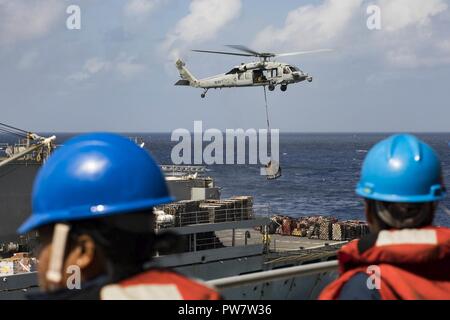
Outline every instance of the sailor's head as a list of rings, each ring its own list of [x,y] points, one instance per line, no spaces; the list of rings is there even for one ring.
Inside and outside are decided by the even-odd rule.
[[[391,136],[375,145],[368,153],[363,163],[360,180],[356,188],[356,193],[365,199],[366,213],[368,221],[372,231],[393,228],[399,229],[406,228],[414,228],[426,226],[432,223],[438,201],[443,200],[446,194],[440,161],[435,151],[428,145],[414,136],[405,134]]]
[[[19,229],[20,234],[37,229],[40,237],[38,277],[43,290],[53,290],[66,287],[69,277],[81,271],[81,282],[103,274],[113,277],[121,277],[120,273],[136,272],[151,256],[154,248],[153,207],[173,201],[159,167],[147,152],[125,137],[107,133],[95,133],[82,135],[69,140],[52,154],[39,172],[34,183],[32,197],[32,214]]]

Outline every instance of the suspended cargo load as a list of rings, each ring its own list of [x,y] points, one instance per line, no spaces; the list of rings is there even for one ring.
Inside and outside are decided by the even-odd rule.
[[[271,160],[262,170],[264,171],[266,176],[268,180],[273,180],[278,178],[281,177],[282,173],[281,168],[278,162]]]

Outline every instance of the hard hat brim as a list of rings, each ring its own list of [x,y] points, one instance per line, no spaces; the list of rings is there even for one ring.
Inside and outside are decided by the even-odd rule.
[[[390,202],[403,203],[415,203],[432,202],[439,201],[443,200],[446,196],[446,192],[443,192],[439,195],[432,194],[422,195],[405,196],[384,194],[373,192],[369,193],[365,191],[365,188],[356,188],[355,190],[356,194],[362,197],[373,200]]]
[[[100,204],[96,206],[82,206],[65,210],[49,212],[35,212],[18,228],[17,232],[20,234],[24,234],[45,225],[51,224],[57,222],[81,220],[98,218],[141,210],[168,203],[175,201],[174,197],[170,196],[157,199],[145,200],[137,201],[129,203],[120,204],[104,205]]]

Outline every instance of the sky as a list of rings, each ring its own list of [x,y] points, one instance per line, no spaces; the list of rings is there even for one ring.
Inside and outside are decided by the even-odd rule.
[[[107,131],[130,132],[170,132],[177,128],[193,129],[194,120],[202,120],[204,128],[233,129],[265,128],[264,90],[260,87],[210,90],[205,100],[200,98],[201,89],[173,86],[179,77],[174,65],[176,58],[182,58],[195,76],[201,78],[228,71],[235,65],[252,60],[242,57],[194,53],[190,49],[224,50],[226,44],[242,44],[261,51],[280,52],[332,48],[331,52],[283,58],[278,60],[290,63],[311,74],[315,81],[290,85],[285,93],[278,89],[268,95],[271,126],[285,132],[450,132],[450,0],[317,0],[313,1],[211,0],[78,0],[0,0],[0,121],[32,131],[59,132]],[[80,30],[69,30],[66,25],[69,5],[77,5],[81,8]],[[381,30],[370,30],[367,26],[369,4],[380,7]]]

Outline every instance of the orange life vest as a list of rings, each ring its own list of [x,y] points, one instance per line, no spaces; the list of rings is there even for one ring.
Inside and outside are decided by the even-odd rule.
[[[221,300],[220,295],[213,289],[198,281],[192,280],[175,272],[162,269],[152,269],[120,282],[121,283],[107,285],[100,290],[100,298],[103,300]]]
[[[383,230],[374,239],[374,244],[364,251],[359,248],[362,240],[355,240],[340,249],[338,255],[340,272],[341,276],[323,290],[318,299],[323,300],[337,299],[341,290],[351,277],[360,272],[367,273],[372,279],[373,275],[368,268],[370,266],[377,266],[379,271],[379,292],[382,299],[450,299],[450,229],[443,227],[428,227],[419,229]]]

